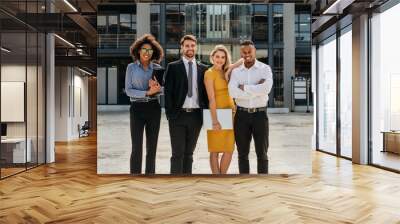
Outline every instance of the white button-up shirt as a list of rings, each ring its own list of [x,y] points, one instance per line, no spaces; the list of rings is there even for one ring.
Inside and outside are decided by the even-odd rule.
[[[187,94],[183,105],[182,108],[200,108],[199,103],[198,92],[197,73],[197,64],[195,58],[192,58],[192,63],[192,88],[193,92],[192,93],[192,97],[188,97]],[[185,66],[187,77],[189,74],[189,63],[188,65],[189,60],[184,57],[182,57]]]
[[[255,108],[266,107],[268,102],[268,94],[270,93],[273,83],[273,77],[272,72],[270,66],[256,60],[254,65],[248,69],[243,64],[237,68],[233,69],[228,87],[230,96],[235,99],[236,104],[241,107],[248,108]],[[265,79],[264,83],[258,84],[262,79]],[[243,91],[239,87],[239,85],[244,85]]]

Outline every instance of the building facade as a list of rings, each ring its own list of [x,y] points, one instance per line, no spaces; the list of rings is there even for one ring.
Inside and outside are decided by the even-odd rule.
[[[151,33],[158,39],[165,51],[165,56],[162,65],[178,59],[180,55],[180,47],[179,40],[185,34],[194,34],[198,40],[198,50],[196,58],[205,64],[209,64],[209,54],[216,44],[223,44],[230,50],[233,60],[240,59],[239,44],[241,40],[250,39],[255,42],[258,60],[270,65],[274,74],[274,85],[270,95],[269,107],[279,108],[283,111],[288,111],[291,106],[291,77],[297,76],[307,78],[311,77],[311,64],[310,5],[282,4],[184,4],[158,3],[150,4],[140,3],[135,5],[131,4],[109,4],[99,5],[97,22],[98,36],[98,105],[118,105],[129,104],[129,100],[125,94],[124,89],[125,68],[132,60],[129,55],[129,45],[138,37],[145,33]]]

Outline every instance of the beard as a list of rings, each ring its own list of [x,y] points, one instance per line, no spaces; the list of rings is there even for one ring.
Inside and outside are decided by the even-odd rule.
[[[190,50],[191,51],[185,51],[184,54],[186,57],[190,58],[194,57],[194,51]]]
[[[245,60],[243,61],[249,63],[247,62],[251,62],[255,59],[253,57],[250,56],[242,58]]]
[[[248,58],[244,59],[244,63],[247,64],[251,64],[255,62],[255,58],[249,57],[251,58]]]

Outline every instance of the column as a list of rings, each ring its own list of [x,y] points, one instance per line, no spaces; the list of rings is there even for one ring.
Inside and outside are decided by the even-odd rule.
[[[364,14],[357,18],[353,19],[352,30],[352,75],[353,73],[352,82],[352,96],[353,94],[352,105],[353,110],[352,113],[352,159],[354,163],[361,164],[368,164],[368,15]]]
[[[46,104],[46,163],[50,163],[55,162],[55,147],[54,143],[55,133],[55,52],[55,45],[54,34],[50,33],[46,35],[46,64],[47,62],[46,69]]]
[[[283,16],[284,20],[283,21],[284,51],[283,55],[284,75],[284,107],[290,109],[292,96],[291,91],[291,78],[295,73],[295,4],[285,3],[283,9]]]
[[[137,3],[137,37],[139,37],[147,33],[150,33],[150,3]]]

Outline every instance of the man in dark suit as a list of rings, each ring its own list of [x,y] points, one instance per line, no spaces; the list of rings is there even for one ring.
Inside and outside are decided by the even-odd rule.
[[[195,57],[197,46],[197,39],[192,35],[186,35],[180,40],[182,55],[182,59],[168,64],[165,76],[164,95],[165,93],[165,107],[167,118],[169,122],[169,129],[172,149],[171,164],[171,174],[192,174],[193,155],[202,125],[202,109],[208,107],[208,99],[204,84],[204,74],[207,69],[205,65],[196,62]]]

